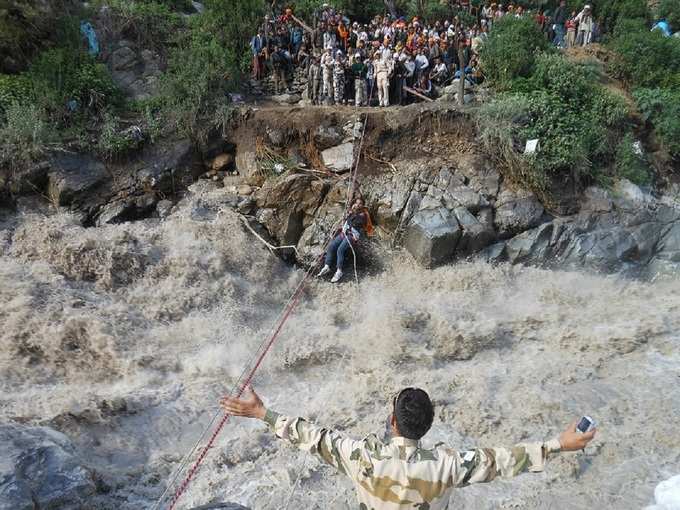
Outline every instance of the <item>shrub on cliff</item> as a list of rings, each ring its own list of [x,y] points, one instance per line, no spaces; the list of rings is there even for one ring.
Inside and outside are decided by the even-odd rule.
[[[671,25],[673,31],[680,31],[680,0],[660,0],[655,10],[655,14],[658,19],[666,19]]]
[[[610,68],[615,75],[623,79],[632,86],[649,87],[667,87],[680,88],[680,38],[672,37],[666,37],[659,31],[652,31],[639,20],[631,20],[618,27],[611,42],[611,48],[617,52],[617,58],[613,60]]]
[[[16,102],[7,107],[0,120],[0,164],[0,168],[7,168],[13,171],[28,166],[44,154],[50,137],[50,130],[43,113],[36,105],[21,105]]]
[[[511,87],[511,82],[517,78],[529,76],[533,70],[534,63],[538,53],[548,48],[548,42],[533,19],[529,17],[517,18],[510,16],[506,16],[497,21],[487,40],[482,45],[480,51],[480,60],[486,77],[499,89],[507,89]]]
[[[255,32],[263,16],[263,5],[255,0],[207,0],[204,14],[192,18],[188,31],[179,35],[169,57],[168,67],[162,79],[161,86],[167,117],[175,128],[199,142],[213,126],[215,112],[222,112],[228,92],[237,88],[250,64],[249,36]]]
[[[656,134],[659,140],[670,153],[676,158],[680,158],[680,91],[675,91],[668,89],[643,89],[635,90],[634,95],[644,120],[651,122],[654,126]]]
[[[597,81],[590,66],[574,64],[561,55],[545,53],[537,56],[531,76],[515,84],[515,91],[501,95],[479,110],[478,119],[481,135],[491,149],[497,145],[511,177],[549,200],[548,191],[551,180],[567,178],[580,185],[599,180],[614,160],[617,144],[626,123],[627,108],[623,99],[606,90]],[[519,157],[528,139],[539,139],[540,151],[528,157]],[[509,140],[512,144],[512,151],[508,147]]]

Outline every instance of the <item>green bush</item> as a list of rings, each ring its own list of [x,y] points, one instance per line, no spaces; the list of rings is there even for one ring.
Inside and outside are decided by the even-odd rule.
[[[633,94],[644,119],[652,123],[654,127],[656,134],[661,142],[670,153],[675,157],[680,157],[680,91],[657,89],[637,89]]]
[[[498,89],[508,89],[512,81],[517,78],[530,76],[532,72],[537,53],[548,48],[548,43],[537,25],[531,17],[517,18],[508,16],[500,19],[495,25],[488,38],[480,48],[480,61],[486,76]]]
[[[0,74],[0,114],[7,110],[11,104],[27,104],[32,98],[32,88],[30,79],[25,75],[8,75]]]
[[[476,111],[475,119],[480,140],[489,154],[502,169],[505,175],[515,182],[526,186],[536,192],[541,196],[545,196],[547,188],[547,175],[522,156],[525,140],[522,131],[531,124],[531,107],[528,94],[500,94],[493,101],[485,103]]]
[[[172,2],[121,0],[99,0],[99,5],[109,7],[111,15],[112,30],[121,33],[124,37],[134,38],[142,46],[162,49],[182,24],[182,16],[173,10],[181,6],[184,2]]]
[[[680,0],[660,0],[654,14],[659,19],[665,18],[670,24],[673,31],[680,31]]]
[[[645,186],[651,184],[651,175],[649,169],[649,165],[643,154],[640,154],[635,150],[633,137],[631,133],[627,133],[619,144],[616,152],[615,167],[617,176],[625,178],[634,183],[640,186]]]
[[[114,103],[120,99],[119,93],[106,67],[102,64],[98,63],[90,56],[82,51],[74,51],[69,48],[54,48],[41,53],[31,65],[26,75],[31,84],[34,101],[58,117],[65,113],[68,101],[76,101],[79,108],[94,110],[101,110],[104,106]]]
[[[611,69],[615,75],[635,86],[648,87],[680,87],[680,38],[670,37],[665,37],[658,31],[644,30],[617,31],[611,46],[618,54],[618,58],[613,61]],[[631,22],[626,24],[634,27],[636,22]]]
[[[574,64],[560,54],[542,53],[536,57],[532,76],[512,81],[512,93],[503,94],[479,111],[481,116],[489,116],[481,124],[480,133],[488,148],[500,147],[504,155],[503,159],[511,168],[511,177],[549,199],[546,195],[548,181],[565,175],[581,184],[599,179],[614,161],[616,148],[622,132],[625,128],[628,111],[623,98],[608,91],[599,84],[597,69],[588,64]],[[541,149],[530,157],[523,157],[523,165],[519,165],[517,161],[528,139],[539,139]],[[516,156],[509,155],[511,149]]]
[[[109,112],[104,113],[104,119],[97,145],[97,149],[100,155],[106,159],[113,159],[124,156],[132,150],[136,148],[140,145],[140,141],[134,138],[130,133],[121,130],[120,121],[116,116]]]
[[[14,103],[7,106],[0,124],[0,167],[9,167],[12,171],[29,165],[41,157],[44,153],[48,144],[50,131],[43,112],[36,105]]]
[[[250,62],[249,40],[261,21],[263,13],[262,4],[255,0],[206,0],[206,10],[203,15],[192,18],[189,26],[190,30],[178,37],[169,57],[167,70],[161,80],[161,90],[164,97],[166,114],[171,125],[185,134],[200,142],[205,138],[206,131],[212,128],[214,114],[227,102],[227,93],[239,87],[244,71],[248,70]]]
[[[640,19],[646,23],[650,21],[650,12],[646,0],[609,0],[598,6],[597,16],[602,19],[602,28],[605,33],[612,33],[618,26],[622,22],[633,19]]]

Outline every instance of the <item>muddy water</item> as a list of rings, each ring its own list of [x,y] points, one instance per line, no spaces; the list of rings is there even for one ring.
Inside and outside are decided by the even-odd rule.
[[[454,508],[639,508],[652,503],[655,484],[680,472],[680,285],[672,279],[647,283],[600,276],[466,262],[428,272],[415,267],[397,255],[382,274],[364,277],[360,286],[314,283],[254,382],[266,403],[280,412],[301,414],[356,436],[383,431],[391,394],[407,384],[425,387],[436,401],[436,420],[427,442],[444,440],[455,447],[509,445],[516,441],[549,438],[582,412],[594,416],[601,424],[597,442],[583,453],[560,455],[550,462],[545,473],[458,490],[453,498]],[[96,508],[137,509],[151,506],[169,475],[215,411],[216,401],[235,381],[302,274],[269,254],[226,208],[221,192],[199,188],[166,219],[84,230],[70,215],[21,213],[6,220],[0,238],[0,348],[0,419],[48,424],[68,434],[84,459],[100,473],[108,490],[91,503]],[[310,456],[276,442],[261,424],[242,420],[228,425],[182,502],[187,507],[215,501],[234,501],[259,509],[292,508],[355,508],[350,484]]]

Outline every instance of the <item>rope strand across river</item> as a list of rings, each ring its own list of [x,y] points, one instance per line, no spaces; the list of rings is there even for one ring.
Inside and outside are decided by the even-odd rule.
[[[168,510],[174,510],[182,496],[195,476],[223,428],[229,420],[230,415],[217,410],[197,440],[189,451],[184,457],[171,476],[169,482],[161,495],[153,506],[153,510],[160,510],[172,490],[176,487],[167,507]],[[317,259],[316,263],[310,265],[304,276],[282,309],[274,324],[273,328],[260,345],[250,361],[246,366],[229,394],[239,398],[249,386],[268,353],[280,334],[286,322],[300,301],[306,286],[310,278],[319,266],[321,259]],[[348,180],[348,186],[345,215],[349,209],[355,189],[360,157],[368,116],[365,115],[357,150],[355,154],[352,170]],[[344,217],[333,228],[324,246],[328,246],[336,231],[342,224]],[[358,285],[358,276],[356,270],[356,255],[350,242],[354,259],[355,280]],[[186,470],[189,465],[196,451],[200,451],[190,468]],[[213,430],[204,446],[198,449],[211,430]],[[186,474],[178,486],[177,482],[185,470]]]

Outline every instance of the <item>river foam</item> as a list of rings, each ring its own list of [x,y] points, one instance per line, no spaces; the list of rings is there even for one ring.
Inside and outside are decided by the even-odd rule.
[[[677,472],[680,461],[680,349],[680,284],[671,279],[649,283],[596,275],[463,262],[431,271],[414,266],[398,253],[380,274],[362,276],[360,287],[313,282],[253,383],[265,401],[280,412],[303,415],[356,436],[383,431],[390,396],[401,387],[412,384],[427,388],[436,403],[436,419],[427,441],[446,441],[454,447],[509,445],[518,440],[545,440],[581,414],[593,415],[601,425],[597,439],[584,453],[559,455],[544,473],[460,490],[454,494],[455,508],[639,508],[652,502],[655,485]],[[224,202],[221,191],[197,187],[167,218],[84,230],[70,214],[23,214],[5,223],[0,264],[0,329],[1,419],[51,425],[66,433],[109,490],[92,503],[98,508],[134,509],[150,507],[176,465],[214,413],[219,396],[230,389],[268,331],[303,272],[284,265],[246,231]],[[187,508],[215,500],[235,501],[257,509],[282,508],[290,496],[290,508],[355,508],[350,484],[312,457],[277,442],[260,423],[236,419],[227,427],[182,501]]]

